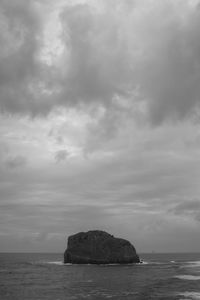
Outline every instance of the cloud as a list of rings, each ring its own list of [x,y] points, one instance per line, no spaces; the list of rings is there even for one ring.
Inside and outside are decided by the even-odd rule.
[[[198,221],[200,221],[200,201],[197,199],[191,199],[193,200],[183,201],[182,201],[178,204],[171,210],[174,214],[178,215],[182,215],[187,217],[191,217]]]
[[[69,152],[66,150],[58,150],[55,154],[55,159],[57,163],[61,162],[65,160],[67,160],[65,159],[69,156]]]
[[[146,26],[145,31],[150,33],[150,42],[145,45],[147,56],[139,69],[141,86],[141,90],[148,99],[149,105],[150,116],[153,123],[158,124],[167,118],[174,119],[181,119],[189,116],[199,105],[199,86],[198,84],[200,76],[199,68],[200,58],[199,53],[200,45],[198,37],[199,35],[199,16],[200,12],[198,8],[194,6],[190,6],[189,2],[176,1],[175,4],[171,1],[165,1],[163,4],[152,7],[146,16]],[[143,35],[142,41],[145,40]]]
[[[130,1],[125,3],[121,0],[96,2],[87,1],[72,4],[68,3],[55,7],[54,15],[49,13],[41,1],[37,2],[44,8],[44,16],[42,20],[36,8],[36,2],[19,0],[14,3],[1,0],[1,22],[4,29],[1,33],[0,38],[2,45],[0,53],[0,88],[1,92],[0,103],[1,110],[13,113],[29,113],[33,115],[46,113],[57,106],[75,107],[81,103],[88,106],[96,105],[104,107],[108,110],[112,110],[113,100],[117,96],[122,102],[129,98],[131,105],[142,101],[146,109],[146,119],[157,125],[168,119],[176,120],[189,117],[199,105],[199,83],[200,76],[199,59],[199,8],[190,1],[175,1],[167,0],[160,3],[152,0],[144,1]],[[41,56],[44,46],[46,53],[57,58],[48,63]],[[49,27],[53,32],[49,34],[53,43],[45,42],[45,33]],[[60,47],[56,54],[55,44]],[[59,27],[59,32],[52,30]],[[47,22],[48,16],[53,19]]]
[[[123,46],[124,38],[120,31],[121,19],[114,12],[106,11],[99,13],[86,4],[81,4],[76,6],[66,7],[61,16],[62,23],[64,30],[65,45],[69,49],[68,58],[68,67],[66,64],[66,76],[64,79],[66,83],[66,89],[63,90],[65,96],[63,100],[76,102],[81,101],[90,103],[97,101],[106,103],[110,101],[116,93],[124,94],[128,93],[130,67],[127,55],[127,49]]]
[[[199,78],[200,74],[199,67],[199,9],[188,1],[184,2],[177,0],[176,2],[168,0],[158,4],[154,1],[136,1],[127,10],[127,5],[120,1],[116,1],[114,6],[112,1],[103,2],[102,8],[88,3],[64,7],[61,17],[66,53],[62,70],[63,70],[61,93],[58,98],[61,105],[76,105],[81,102],[90,105],[97,102],[110,110],[113,105],[113,100],[116,95],[122,99],[131,99],[132,105],[143,100],[146,106],[147,118],[154,124],[159,124],[168,118],[174,120],[189,117],[199,104]]]
[[[20,176],[6,168],[0,168],[0,216],[1,230],[6,236],[0,238],[3,249],[9,249],[14,243],[16,235],[21,242],[21,247],[18,242],[12,249],[21,250],[26,249],[50,251],[62,251],[65,247],[67,236],[84,229],[99,228],[133,240],[136,246],[144,251],[150,251],[155,248],[161,251],[172,250],[180,250],[180,240],[184,245],[183,249],[198,249],[199,243],[187,243],[195,240],[199,233],[199,224],[192,214],[182,213],[174,213],[173,208],[189,199],[198,199],[199,191],[199,151],[195,152],[184,143],[185,139],[195,137],[198,133],[197,127],[189,125],[184,128],[170,125],[154,128],[129,130],[124,140],[121,136],[113,138],[111,142],[97,150],[86,159],[79,156],[66,158],[65,163],[55,164],[52,158],[52,154],[60,145],[55,144],[54,139],[50,140],[48,133],[53,124],[58,126],[58,118],[51,121],[21,121],[21,129],[28,128],[28,143],[23,148],[28,146],[27,154],[30,162],[25,168],[20,169]],[[13,131],[9,139],[13,138],[11,149],[18,148],[18,143],[22,146],[21,140],[16,139],[16,135]],[[25,131],[20,138],[26,141]],[[105,151],[112,152],[112,155],[105,155]],[[52,235],[60,233],[60,239]],[[46,154],[50,150],[51,156]],[[19,136],[20,130],[16,128]],[[34,144],[39,138],[39,143]],[[45,159],[40,159],[43,154]],[[9,216],[11,222],[7,222]],[[67,118],[63,118],[65,123]]]
[[[34,109],[35,105],[32,93],[30,91],[30,85],[32,81],[39,80],[38,66],[35,60],[35,56],[37,51],[37,33],[39,29],[39,19],[37,16],[31,1],[18,0],[14,2],[10,0],[7,1],[1,0],[0,5],[1,10],[0,17],[1,26],[0,41],[1,45],[0,54],[0,107],[3,112],[7,111],[12,113],[21,112],[26,112]]]
[[[5,163],[8,168],[10,169],[14,169],[18,168],[23,167],[27,164],[27,161],[25,157],[20,155],[19,155],[12,157],[8,157]]]

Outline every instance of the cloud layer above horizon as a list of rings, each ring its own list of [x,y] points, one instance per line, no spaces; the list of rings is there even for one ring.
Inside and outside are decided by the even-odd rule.
[[[0,0],[0,23],[2,29],[0,33],[0,184],[0,251],[14,250],[19,251],[61,251],[65,246],[67,236],[77,231],[99,228],[130,239],[140,251],[198,251],[200,247],[198,228],[200,219],[199,183],[200,175],[200,126],[199,122],[200,106],[200,7],[197,1],[165,0],[161,2],[154,0],[126,0],[78,1],[60,0],[56,2],[44,0]]]

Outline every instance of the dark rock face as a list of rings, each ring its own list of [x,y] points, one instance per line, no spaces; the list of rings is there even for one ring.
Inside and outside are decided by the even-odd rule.
[[[71,236],[68,239],[68,243],[67,248],[64,254],[64,263],[87,264],[103,264],[118,263],[122,264],[131,263],[139,263],[140,260],[133,245],[129,241],[120,238],[116,238],[109,234],[103,231],[95,231],[81,232]]]

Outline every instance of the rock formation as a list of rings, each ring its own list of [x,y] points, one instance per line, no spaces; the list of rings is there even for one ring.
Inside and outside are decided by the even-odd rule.
[[[71,236],[68,239],[68,243],[67,248],[64,254],[64,263],[87,264],[106,264],[117,263],[121,264],[132,263],[139,263],[140,260],[133,245],[128,241],[124,239],[117,238],[103,231],[94,230],[96,231],[81,232]]]

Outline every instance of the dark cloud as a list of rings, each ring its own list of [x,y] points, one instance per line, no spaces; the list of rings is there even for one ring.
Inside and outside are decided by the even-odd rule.
[[[165,5],[165,16],[161,19],[162,15],[158,15],[162,11],[155,12],[156,17],[152,24],[149,23],[152,17],[151,12],[147,17],[146,26],[149,26],[148,30],[152,36],[153,40],[149,47],[146,61],[142,63],[139,71],[140,75],[141,89],[148,100],[151,120],[157,125],[167,118],[174,119],[181,119],[190,116],[199,105],[199,95],[200,91],[198,83],[200,79],[200,54],[199,32],[200,25],[199,21],[200,11],[194,7],[192,8],[188,5],[182,4],[178,2],[175,6],[166,0]],[[182,16],[184,13],[184,19]]]
[[[63,91],[63,101],[86,101],[90,103],[95,101],[104,102],[110,102],[114,94],[127,94],[130,81],[130,62],[127,56],[127,49],[124,44],[124,39],[120,27],[120,21],[113,12],[105,11],[102,15],[96,12],[88,5],[84,4],[66,8],[62,14],[62,22],[64,30],[65,44],[70,49],[69,58],[69,66],[66,65],[67,73],[65,79],[66,85]]]
[[[1,27],[0,40],[1,47],[0,52],[0,107],[3,112],[7,111],[12,113],[21,112],[27,112],[33,109],[33,111],[35,106],[33,93],[31,93],[31,85],[34,80],[39,80],[38,76],[39,65],[37,65],[35,58],[37,51],[37,33],[39,29],[39,19],[37,16],[31,1],[18,0],[14,2],[10,0],[6,1],[0,0],[0,7],[1,11],[0,16]]]
[[[191,212],[200,211],[200,201],[196,199],[197,200],[184,201],[184,202],[179,204],[175,207],[174,212],[178,213],[176,214],[187,212],[193,211]]]
[[[200,201],[197,199],[192,199],[194,200],[182,201],[178,204],[172,209],[171,210],[174,214],[179,215],[181,215],[194,218],[195,219],[198,221],[200,221]]]
[[[62,42],[65,47],[65,54],[61,55],[61,63],[56,66],[48,66],[38,58],[38,54],[42,48],[41,35],[41,23],[34,6],[34,2],[21,0],[15,1],[6,1],[0,0],[1,12],[0,18],[3,30],[0,35],[0,39],[2,46],[0,52],[0,106],[2,111],[16,112],[36,114],[47,112],[56,106],[75,106],[79,103],[90,105],[95,104],[102,105],[110,109],[113,104],[113,99],[116,95],[120,98],[130,98],[133,102],[144,101],[150,119],[153,124],[158,124],[167,119],[181,119],[189,116],[199,105],[200,54],[199,31],[199,10],[187,0],[184,4],[178,1],[175,4],[168,0],[158,4],[152,1],[136,1],[124,3],[120,1],[103,1],[100,7],[88,3],[71,5],[66,3],[60,15],[62,26]]]
[[[146,107],[152,124],[158,124],[167,119],[182,119],[190,116],[199,104],[199,85],[200,73],[198,65],[200,61],[199,52],[200,47],[199,40],[199,10],[187,2],[183,4],[177,1],[175,5],[170,1],[160,3],[137,1],[127,11],[127,6],[120,1],[116,1],[114,6],[112,1],[104,2],[104,9],[99,11],[86,4],[77,5],[66,7],[61,16],[64,33],[64,41],[68,50],[65,75],[62,79],[62,85],[60,102],[64,105],[74,105],[78,102],[89,104],[96,102],[104,105],[110,110],[113,105],[113,99],[115,95],[126,98],[132,98],[132,103],[145,99]],[[136,96],[134,92],[137,88],[139,92]]]
[[[24,156],[19,155],[12,157],[8,157],[6,161],[5,162],[6,166],[10,169],[14,169],[18,168],[23,167],[27,164],[27,160]]]
[[[57,163],[61,162],[65,160],[67,160],[65,159],[69,156],[69,152],[66,150],[58,150],[55,154],[55,159]]]

